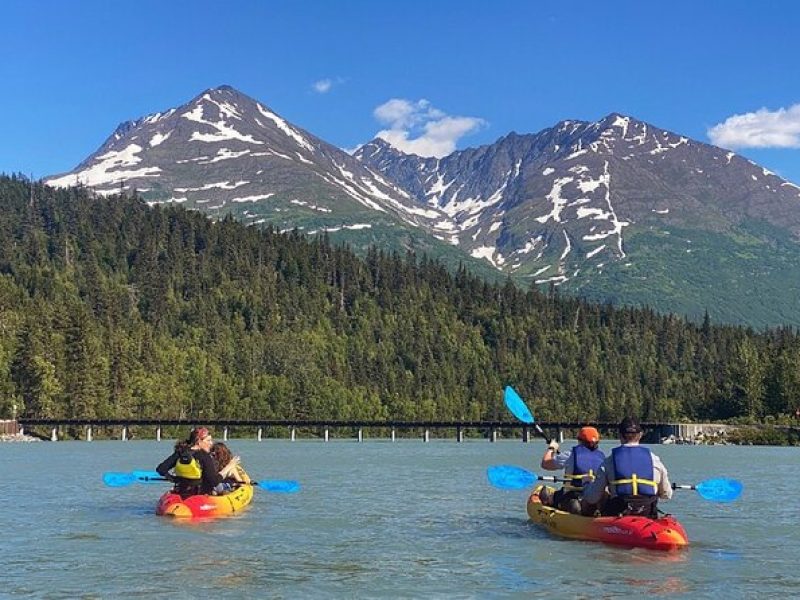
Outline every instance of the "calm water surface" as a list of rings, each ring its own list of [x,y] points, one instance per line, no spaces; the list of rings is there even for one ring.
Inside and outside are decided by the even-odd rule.
[[[431,597],[464,598],[619,598],[654,595],[700,598],[800,597],[799,481],[795,474],[798,448],[656,446],[655,450],[667,464],[674,482],[691,483],[717,476],[738,478],[746,485],[742,499],[732,505],[709,503],[690,491],[677,492],[672,502],[661,505],[680,518],[692,540],[690,550],[671,554],[555,539],[526,522],[525,492],[501,492],[485,483],[486,466],[512,463],[537,471],[543,443],[422,441],[271,441],[231,440],[231,444],[254,479],[299,479],[304,489],[294,496],[258,491],[252,507],[238,516],[202,524],[177,523],[154,516],[153,509],[163,483],[112,489],[101,484],[102,472],[152,468],[171,451],[171,442],[140,441],[1,444],[3,527],[0,536],[0,596],[14,598],[111,598],[115,597],[192,598],[206,595],[224,598],[356,597],[360,598]],[[773,485],[768,495],[757,491],[768,476]]]

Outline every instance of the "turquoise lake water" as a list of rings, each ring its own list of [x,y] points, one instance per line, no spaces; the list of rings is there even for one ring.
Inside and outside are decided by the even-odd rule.
[[[230,440],[250,474],[256,479],[297,479],[304,488],[294,495],[258,491],[251,507],[239,515],[201,524],[180,523],[154,516],[153,510],[163,483],[111,489],[101,483],[102,472],[152,469],[171,451],[172,441],[114,441],[1,444],[3,525],[0,541],[0,598],[199,598],[286,598],[309,597],[358,598],[626,598],[647,595],[695,598],[779,598],[800,596],[800,534],[798,496],[800,485],[794,472],[800,448],[712,446],[653,446],[677,483],[695,483],[711,477],[733,477],[746,484],[742,499],[732,504],[710,503],[691,491],[677,491],[672,501],[659,506],[680,518],[692,542],[688,550],[674,553],[634,550],[553,538],[526,521],[526,492],[503,492],[487,485],[484,470],[494,464],[516,464],[537,472],[544,443],[406,440],[323,441]],[[772,487],[761,491],[768,476]]]

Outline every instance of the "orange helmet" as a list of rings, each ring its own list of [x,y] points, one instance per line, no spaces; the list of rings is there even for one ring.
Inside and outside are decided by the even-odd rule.
[[[591,443],[595,443],[599,442],[600,438],[600,434],[596,428],[589,426],[587,426],[580,429],[577,438],[580,441]]]

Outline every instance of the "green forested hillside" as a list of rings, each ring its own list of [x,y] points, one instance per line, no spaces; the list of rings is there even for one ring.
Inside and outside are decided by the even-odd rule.
[[[364,260],[326,240],[245,227],[231,219],[218,222],[177,208],[150,208],[134,198],[92,199],[81,189],[57,191],[14,177],[0,179],[0,414],[9,415],[14,402],[25,416],[247,418],[481,419],[502,417],[502,386],[513,383],[541,419],[613,419],[628,411],[648,419],[756,417],[789,412],[800,399],[800,340],[792,329],[756,333],[742,328],[694,324],[647,310],[619,309],[503,284],[485,283],[463,270],[453,274],[423,257],[389,255],[373,249]]]

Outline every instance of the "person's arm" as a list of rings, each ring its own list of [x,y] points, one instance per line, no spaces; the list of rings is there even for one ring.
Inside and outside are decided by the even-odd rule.
[[[212,489],[222,482],[222,478],[217,471],[217,468],[213,458],[210,454],[201,451],[194,454],[200,464],[202,471],[202,478],[204,485],[211,489]]]
[[[251,484],[251,479],[241,465],[237,465],[236,472],[236,478],[239,482],[247,484]]]
[[[221,469],[219,473],[222,478],[232,478],[238,481],[237,474],[237,468],[241,459],[237,456],[234,456],[223,469]]]
[[[161,476],[170,479],[172,477],[168,472],[177,465],[178,456],[177,452],[173,452],[169,457],[159,464],[156,470]]]
[[[567,459],[570,453],[558,454],[559,444],[555,440],[551,441],[546,450],[540,463],[541,468],[546,470],[553,471],[563,469]]]
[[[654,470],[658,475],[658,484],[657,491],[659,499],[669,500],[672,498],[673,492],[666,467],[664,465],[658,456],[653,455],[653,464]]]

